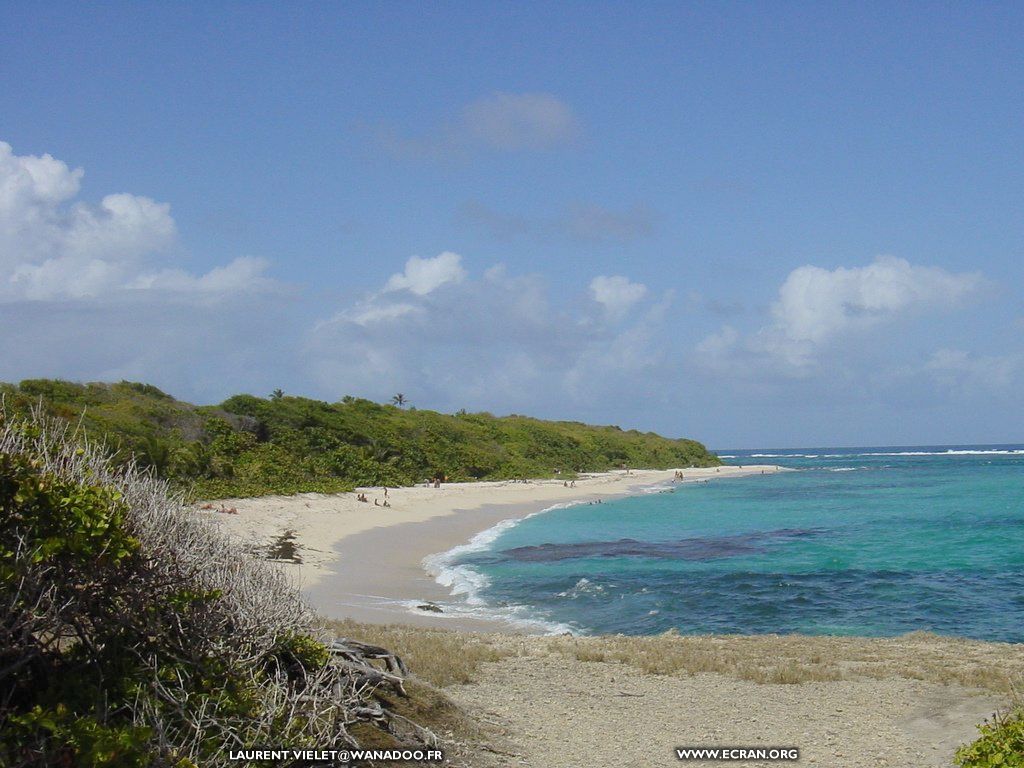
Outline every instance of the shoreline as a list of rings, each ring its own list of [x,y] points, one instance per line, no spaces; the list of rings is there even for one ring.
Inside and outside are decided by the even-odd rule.
[[[327,618],[376,623],[400,623],[468,631],[520,633],[550,633],[554,628],[539,622],[524,621],[525,617],[479,618],[458,610],[439,614],[415,609],[415,605],[453,601],[452,593],[426,572],[423,559],[450,551],[504,521],[518,521],[552,507],[638,494],[648,488],[772,474],[785,470],[775,465],[726,465],[682,470],[683,480],[674,479],[676,470],[624,470],[583,475],[569,488],[563,480],[494,481],[446,484],[440,488],[419,486],[388,489],[389,508],[373,504],[386,498],[382,488],[362,488],[350,493],[330,495],[315,494],[221,500],[219,507],[237,510],[237,514],[202,513],[264,557],[273,550],[292,574],[307,600]],[[371,502],[358,502],[356,493],[365,493]]]
[[[801,764],[850,768],[905,765],[939,768],[951,765],[954,750],[977,737],[976,724],[1011,705],[1013,684],[1024,669],[1024,646],[919,633],[884,638],[796,635],[750,635],[544,636],[513,622],[409,610],[416,601],[449,602],[452,595],[423,569],[423,558],[464,545],[506,520],[519,520],[557,505],[629,495],[672,484],[673,470],[594,475],[567,489],[560,481],[473,483],[389,490],[390,508],[375,507],[371,499],[383,489],[365,489],[371,503],[357,502],[355,493],[222,501],[239,514],[204,513],[264,552],[285,534],[302,563],[281,563],[301,585],[305,598],[327,618],[331,631],[396,650],[417,670],[449,664],[448,659],[481,659],[469,678],[443,684],[443,695],[479,729],[477,738],[498,748],[475,751],[472,765],[490,768],[511,764],[552,768],[575,768],[582,754],[596,766],[677,764],[671,749],[685,733],[692,744],[783,744],[799,746]],[[748,477],[783,468],[747,466],[683,471],[688,481]],[[621,736],[609,742],[609,729]]]

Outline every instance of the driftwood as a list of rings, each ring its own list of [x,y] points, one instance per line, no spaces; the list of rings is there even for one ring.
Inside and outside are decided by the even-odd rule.
[[[365,664],[367,659],[384,661],[387,671],[394,675],[398,675],[403,677],[408,675],[408,670],[400,657],[385,648],[371,645],[345,638],[339,638],[332,643],[329,649],[331,653],[353,662]]]
[[[384,648],[345,638],[334,640],[328,647],[332,657],[331,665],[343,671],[359,690],[365,686],[372,688],[388,687],[403,697],[408,696],[404,686],[404,677],[408,675],[408,669],[399,656]],[[362,697],[361,704],[348,707],[349,725],[358,722],[371,722],[384,729],[405,744],[437,746],[439,741],[434,733],[403,716],[390,711],[376,702]],[[374,665],[374,661],[383,662],[385,669]]]

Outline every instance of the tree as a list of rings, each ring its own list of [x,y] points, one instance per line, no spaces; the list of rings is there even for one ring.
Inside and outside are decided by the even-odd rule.
[[[279,400],[283,398],[284,394],[283,390],[277,387],[271,394],[270,399],[275,400]]]
[[[398,393],[392,397],[392,403],[398,407],[402,407],[408,403],[408,401],[403,393]]]

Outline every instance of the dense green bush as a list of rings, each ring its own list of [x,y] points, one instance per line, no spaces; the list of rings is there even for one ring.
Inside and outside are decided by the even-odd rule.
[[[602,471],[623,466],[661,468],[716,465],[719,459],[694,440],[672,440],[654,434],[566,422],[543,421],[522,416],[497,417],[486,413],[448,415],[426,410],[406,409],[351,397],[332,404],[278,393],[266,399],[247,395],[234,396],[218,406],[199,407],[176,400],[151,385],[132,383],[82,385],[61,381],[33,380],[0,387],[10,408],[24,412],[38,402],[50,414],[80,425],[87,435],[110,444],[121,461],[134,460],[178,484],[191,486],[198,496],[210,498],[307,491],[338,492],[362,485],[407,485],[440,475],[454,481],[552,476],[557,469],[567,478],[580,471]]]
[[[0,409],[0,766],[23,768],[59,765],[94,767],[229,765],[228,749],[284,744],[297,749],[356,744],[344,727],[361,719],[350,715],[365,694],[345,670],[329,662],[324,628],[279,571],[246,555],[207,522],[186,511],[161,480],[130,467],[113,468],[95,448],[81,445],[55,421],[9,418]]]
[[[1011,715],[996,718],[979,726],[981,737],[974,742],[959,749],[956,756],[957,764],[965,768],[1024,768],[1024,710],[1019,710]]]

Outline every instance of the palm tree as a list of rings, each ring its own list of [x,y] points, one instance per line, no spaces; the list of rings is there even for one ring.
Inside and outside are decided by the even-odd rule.
[[[284,395],[283,389],[277,388],[272,392],[270,396],[272,400],[280,400]]]
[[[145,467],[150,467],[158,476],[165,476],[171,462],[173,453],[169,444],[155,436],[151,435],[146,437],[137,455],[139,462]]]
[[[408,401],[402,392],[397,394],[393,396],[391,402],[398,407],[402,407],[409,402]]]

